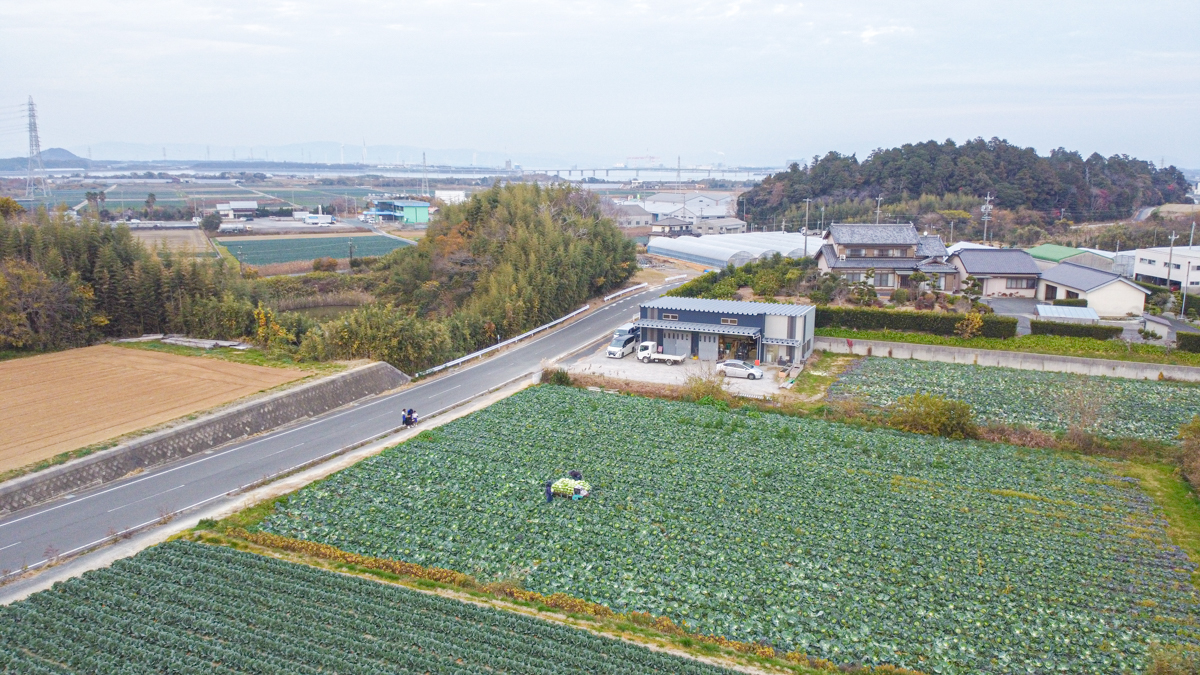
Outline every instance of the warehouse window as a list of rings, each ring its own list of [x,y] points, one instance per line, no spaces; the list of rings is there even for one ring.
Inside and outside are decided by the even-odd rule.
[[[727,325],[734,326],[738,325],[738,320],[734,318],[721,318],[721,325]]]
[[[664,313],[661,318],[664,320],[678,320],[678,315],[674,314]]]

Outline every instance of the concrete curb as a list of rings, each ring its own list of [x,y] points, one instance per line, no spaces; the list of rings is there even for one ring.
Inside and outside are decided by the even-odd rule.
[[[1006,351],[894,342],[816,336],[814,340],[814,349],[834,353],[1001,367],[1018,369],[1147,380],[1167,379],[1190,382],[1200,382],[1200,367],[1064,356],[1026,352]]]
[[[0,484],[0,516],[48,501],[57,497],[105,483],[127,475],[291,423],[297,420],[322,414],[360,399],[393,389],[409,382],[408,376],[386,363],[372,363],[221,410],[213,414],[137,438],[109,449]]]

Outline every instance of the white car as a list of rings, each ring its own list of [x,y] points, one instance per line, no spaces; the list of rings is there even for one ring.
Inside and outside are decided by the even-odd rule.
[[[751,380],[762,379],[765,373],[758,367],[740,360],[726,360],[716,364],[716,369],[729,377],[734,377],[745,378]]]

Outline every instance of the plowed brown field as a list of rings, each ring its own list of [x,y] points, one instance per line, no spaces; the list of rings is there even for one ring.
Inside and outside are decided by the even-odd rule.
[[[301,370],[265,367],[103,345],[0,362],[0,473],[219,405],[306,376]]]

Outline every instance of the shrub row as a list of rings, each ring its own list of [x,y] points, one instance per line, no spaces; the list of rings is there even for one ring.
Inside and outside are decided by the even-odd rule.
[[[1181,351],[1196,353],[1200,353],[1200,333],[1176,333],[1177,343],[1177,348]]]
[[[865,308],[818,306],[816,313],[816,327],[821,328],[831,327],[861,330],[887,330],[925,332],[940,335],[954,335],[957,324],[962,320],[963,314]],[[983,321],[982,336],[990,338],[1005,338],[1016,337],[1017,318],[987,314],[982,317]]]
[[[1117,326],[1096,325],[1088,324],[1078,324],[1039,320],[1031,320],[1031,333],[1035,335],[1054,335],[1074,337],[1084,337],[1102,340],[1108,340],[1118,337],[1123,329]]]
[[[1088,307],[1088,300],[1081,298],[1063,298],[1053,300],[1053,306]]]

